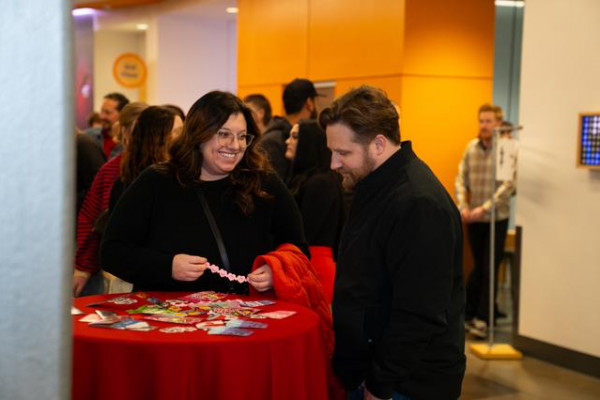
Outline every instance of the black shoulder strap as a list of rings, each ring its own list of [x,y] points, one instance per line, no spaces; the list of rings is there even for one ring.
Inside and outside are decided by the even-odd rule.
[[[209,223],[211,229],[216,241],[221,257],[223,263],[222,267],[224,270],[231,271],[228,257],[224,243],[219,229],[202,189],[195,185],[195,190],[203,209]]]

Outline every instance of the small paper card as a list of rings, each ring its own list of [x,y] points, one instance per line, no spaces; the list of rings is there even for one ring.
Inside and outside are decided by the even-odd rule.
[[[275,304],[275,301],[269,300],[260,300],[256,301],[243,301],[239,303],[244,307],[257,307],[271,305]]]
[[[90,323],[100,321],[102,318],[97,314],[89,314],[77,321]]]
[[[187,326],[176,326],[172,327],[167,327],[159,329],[160,332],[167,333],[177,333],[192,332],[197,330],[196,328]]]
[[[83,311],[82,311],[77,308],[73,306],[71,306],[71,315],[79,315],[84,314]]]
[[[244,328],[261,329],[267,328],[268,325],[265,323],[255,321],[251,321],[236,319],[227,322],[226,325],[228,327]]]
[[[189,325],[193,325],[202,322],[203,320],[202,318],[194,317],[177,317],[162,315],[149,315],[151,316],[146,316],[142,317],[146,320],[149,320],[169,323],[176,324]]]
[[[248,336],[253,334],[253,332],[247,329],[238,328],[234,327],[230,327],[224,326],[226,327],[214,327],[209,329],[208,332],[209,335],[221,335],[242,336]]]
[[[196,328],[203,330],[207,330],[213,327],[223,326],[225,325],[225,321],[221,320],[216,320],[214,321],[206,321],[196,324]]]
[[[211,301],[216,301],[227,297],[227,295],[222,293],[218,293],[213,291],[202,291],[185,296],[180,299],[187,300],[192,302]]]
[[[264,313],[259,314],[265,316],[269,318],[276,319],[283,319],[293,315],[296,314],[296,311],[286,311],[282,310],[280,311],[276,311]]]

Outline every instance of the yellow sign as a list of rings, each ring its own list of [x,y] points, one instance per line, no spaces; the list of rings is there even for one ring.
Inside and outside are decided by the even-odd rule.
[[[134,88],[139,87],[145,84],[147,72],[145,62],[137,55],[133,53],[123,53],[115,61],[113,68],[113,74],[117,82],[122,86],[129,88]]]

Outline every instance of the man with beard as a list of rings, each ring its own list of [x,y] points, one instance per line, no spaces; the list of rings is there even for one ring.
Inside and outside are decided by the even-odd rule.
[[[349,399],[455,399],[459,398],[465,369],[464,342],[464,293],[462,269],[462,233],[459,213],[452,199],[430,169],[413,152],[409,141],[401,142],[397,111],[384,92],[364,85],[347,93],[322,112],[319,121],[326,132],[328,146],[332,152],[331,168],[342,174],[345,189],[354,189],[354,198],[340,245],[332,306],[334,320],[335,342],[333,369],[350,393]]]
[[[474,263],[473,269],[468,278],[466,291],[467,299],[465,314],[467,322],[465,329],[477,338],[485,339],[487,335],[487,322],[489,318],[489,294],[490,219],[492,190],[492,156],[491,152],[493,129],[501,126],[503,117],[501,107],[484,103],[479,109],[479,135],[468,144],[460,164],[455,186],[458,205],[462,219],[467,225],[468,237]],[[502,259],[510,212],[510,198],[514,191],[514,181],[495,181],[494,186],[494,194],[496,204],[495,241],[495,274]]]
[[[104,96],[103,103],[101,107],[100,116],[102,127],[100,137],[96,139],[101,143],[99,143],[103,149],[108,160],[113,156],[116,155],[113,150],[117,144],[111,134],[112,127],[119,119],[120,112],[129,102],[128,98],[121,93],[113,92],[115,93],[110,93]]]
[[[260,139],[260,146],[265,152],[270,163],[282,180],[286,181],[288,177],[290,166],[290,162],[285,156],[287,148],[286,141],[293,126],[301,120],[310,119],[316,119],[317,113],[315,98],[319,96],[312,82],[306,79],[301,79],[297,78],[284,87],[283,96],[283,102],[286,118],[275,116]]]

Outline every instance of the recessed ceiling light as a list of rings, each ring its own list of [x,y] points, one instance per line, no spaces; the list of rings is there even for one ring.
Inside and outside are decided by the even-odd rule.
[[[524,7],[525,2],[522,0],[496,0],[495,3],[496,6],[509,7],[515,7],[520,8]]]
[[[136,27],[138,30],[147,30],[148,28],[148,24],[142,23],[139,24],[137,24]]]
[[[72,15],[75,16],[81,16],[92,15],[96,14],[96,10],[95,10],[91,8],[77,8],[72,10]]]
[[[227,13],[236,14],[238,13],[238,8],[236,7],[227,7],[226,10]]]

